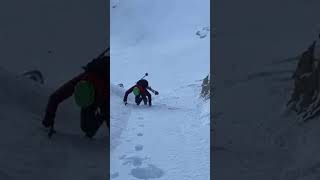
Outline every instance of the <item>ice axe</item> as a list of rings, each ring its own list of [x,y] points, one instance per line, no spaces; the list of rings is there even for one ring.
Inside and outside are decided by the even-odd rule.
[[[95,63],[97,60],[101,60],[105,55],[106,53],[110,51],[110,47],[107,47],[100,55],[95,58],[85,66],[82,66],[82,69],[87,70],[87,66],[91,63]]]
[[[147,76],[148,76],[148,73],[144,73],[146,74],[140,79],[142,79]]]
[[[153,89],[149,86],[148,89],[152,91],[155,95],[159,95],[159,92]],[[140,79],[142,79],[147,76],[148,76],[148,73],[144,73],[146,74]]]
[[[144,77],[148,76],[148,73],[145,73],[143,77],[139,79],[139,81],[143,79]],[[136,81],[136,83],[137,83],[137,82]]]
[[[98,59],[102,58],[105,54],[105,53],[109,52],[110,48],[111,47],[106,48],[96,59]]]

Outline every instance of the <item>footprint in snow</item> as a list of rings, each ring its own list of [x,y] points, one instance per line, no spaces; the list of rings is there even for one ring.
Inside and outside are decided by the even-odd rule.
[[[141,117],[138,117],[139,120],[143,120],[145,118]]]
[[[131,170],[131,175],[135,177],[135,178],[142,179],[146,180],[151,179],[161,178],[164,174],[164,172],[163,170],[159,168],[154,165],[150,164],[149,163],[147,167],[138,167]]]
[[[169,110],[178,110],[180,108],[172,107],[168,107]]]
[[[142,124],[140,124],[139,127],[144,127],[144,125]]]
[[[111,179],[117,178],[119,175],[119,173],[117,172],[115,173],[114,173],[110,175]]]
[[[124,161],[122,164],[125,165],[129,165],[131,164],[136,167],[141,166],[144,161],[150,158],[144,157],[146,158],[137,157],[139,156],[126,157],[126,155],[125,155],[120,158],[120,159]]]
[[[137,136],[143,136],[143,133],[138,133]]]
[[[140,151],[143,150],[143,145],[136,145],[135,148],[136,151]]]

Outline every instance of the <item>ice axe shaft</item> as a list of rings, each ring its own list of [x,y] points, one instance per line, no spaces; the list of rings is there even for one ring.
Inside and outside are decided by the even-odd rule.
[[[110,47],[106,48],[96,59],[99,59],[103,57],[105,53],[107,53],[110,49]]]
[[[148,89],[152,92],[157,95],[160,93],[158,92],[157,91],[153,89],[149,86],[147,89]]]
[[[140,79],[142,79],[147,76],[148,76],[148,73],[144,73],[146,74]]]

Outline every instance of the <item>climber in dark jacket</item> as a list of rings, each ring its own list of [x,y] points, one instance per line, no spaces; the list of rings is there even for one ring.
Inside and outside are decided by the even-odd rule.
[[[59,104],[74,94],[75,88],[79,82],[85,81],[89,82],[93,85],[94,89],[94,102],[89,106],[85,108],[81,108],[81,129],[85,132],[86,136],[91,138],[94,136],[101,125],[105,121],[108,127],[110,127],[110,121],[108,116],[109,106],[109,82],[110,56],[104,56],[89,62],[83,69],[86,71],[78,75],[64,84],[53,93],[50,97],[47,105],[45,115],[42,124],[46,127],[54,127],[54,121]]]
[[[152,104],[152,97],[150,93],[147,91],[149,90],[155,94],[156,95],[160,94],[159,93],[151,88],[148,84],[148,81],[144,79],[140,79],[136,84],[126,91],[123,101],[125,104],[126,106],[127,102],[127,98],[129,94],[133,92],[135,96],[135,101],[137,105],[141,105],[139,104],[143,101],[145,106],[146,104],[147,106],[147,102],[149,102],[149,106],[153,105]]]

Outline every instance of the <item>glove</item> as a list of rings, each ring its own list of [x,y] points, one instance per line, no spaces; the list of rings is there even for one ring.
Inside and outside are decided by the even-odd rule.
[[[155,91],[155,95],[158,95],[160,93],[157,91]]]
[[[46,115],[42,122],[42,124],[45,126],[43,127],[49,128],[47,127],[52,127],[54,124],[54,118],[52,117],[48,117],[50,116]]]

